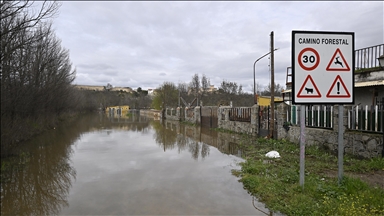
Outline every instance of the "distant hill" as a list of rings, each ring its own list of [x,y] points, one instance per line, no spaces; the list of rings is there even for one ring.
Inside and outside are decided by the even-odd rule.
[[[100,91],[104,91],[105,89],[105,87],[104,86],[100,86],[84,85],[72,85],[76,88],[82,90]],[[113,87],[109,90],[112,91],[120,91],[129,92],[129,93],[134,91],[129,87]]]

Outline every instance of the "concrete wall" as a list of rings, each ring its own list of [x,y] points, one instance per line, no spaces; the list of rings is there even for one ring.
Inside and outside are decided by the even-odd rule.
[[[383,134],[371,133],[364,132],[360,131],[353,131],[347,129],[347,111],[348,110],[344,109],[343,119],[344,141],[344,152],[349,154],[364,158],[380,157],[382,153],[383,147]],[[338,106],[334,106],[333,122],[334,122],[332,129],[325,129],[305,127],[305,141],[306,145],[317,145],[325,148],[331,151],[336,153],[338,150],[338,132],[339,112]],[[283,138],[287,139],[292,142],[299,144],[300,130],[300,126],[290,126],[289,131],[284,130],[279,130],[279,139]]]
[[[172,108],[166,108],[165,114],[165,118],[169,120],[178,121],[180,121],[180,109],[178,106],[176,109]]]
[[[185,112],[184,116],[184,121],[194,124],[200,125],[201,123],[201,117],[200,106],[196,106],[198,107],[190,108],[185,108],[184,112]]]
[[[159,119],[161,114],[161,111],[157,110],[152,110],[154,109],[148,110],[141,109],[140,111],[140,115],[144,115],[146,116],[153,117],[155,119]]]
[[[258,106],[256,105],[252,107],[251,112],[251,122],[247,122],[231,121],[229,119],[229,110],[233,107],[227,106],[223,107],[219,107],[218,112],[218,128],[221,128],[227,130],[233,131],[239,133],[244,133],[250,135],[256,136],[258,133],[258,129],[257,112]]]
[[[383,134],[371,133],[347,130],[347,109],[344,109],[343,119],[344,135],[344,149],[345,153],[365,158],[380,157],[383,149]],[[333,128],[331,129],[312,128],[308,127],[305,128],[305,135],[306,145],[317,145],[323,147],[332,151],[337,152],[338,146],[338,120],[339,122],[338,106],[334,106],[333,121]],[[239,133],[243,133],[254,136],[258,136],[258,126],[259,118],[258,111],[259,105],[254,105],[251,110],[251,122],[229,121],[229,109],[232,107],[222,106],[218,108],[218,128],[233,131]],[[288,130],[283,127],[286,122],[288,105],[282,103],[276,106],[276,121],[277,139],[286,139],[292,142],[299,144],[300,130],[300,126],[290,126]],[[193,110],[193,117],[188,117],[187,110],[185,114],[185,121],[198,125],[201,124],[200,107],[195,107]],[[171,120],[180,121],[180,117],[166,115],[165,118]]]
[[[384,80],[384,70],[380,70],[382,71],[363,72],[357,73],[356,72],[354,78],[355,82],[362,82],[371,81],[380,80]]]

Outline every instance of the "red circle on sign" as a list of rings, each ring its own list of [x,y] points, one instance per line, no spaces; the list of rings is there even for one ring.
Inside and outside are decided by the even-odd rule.
[[[305,70],[309,71],[313,70],[318,66],[320,61],[320,57],[318,53],[315,49],[311,48],[306,48],[304,49],[299,53],[298,60],[299,65]],[[307,67],[302,63],[301,59],[304,52],[307,52],[305,51],[310,51],[314,53],[316,56],[316,63],[311,67]]]

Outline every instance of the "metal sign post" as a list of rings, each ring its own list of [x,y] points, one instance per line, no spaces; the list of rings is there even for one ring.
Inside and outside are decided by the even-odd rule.
[[[338,126],[338,183],[340,186],[343,176],[343,160],[344,146],[343,141],[344,131],[343,124],[343,120],[344,114],[343,116],[344,106],[341,104],[339,104],[338,115],[339,113]]]
[[[305,167],[305,105],[301,105],[300,108],[300,187],[301,185],[304,189],[304,185]]]
[[[343,138],[344,134],[343,121],[343,104],[354,104],[354,62],[355,58],[354,53],[354,32],[336,32],[314,31],[292,31],[292,104],[302,104],[301,109],[300,128],[300,185],[304,187],[305,141],[305,104],[311,105],[316,104],[339,104],[338,145],[338,167],[339,185],[343,176],[343,157],[344,151]]]

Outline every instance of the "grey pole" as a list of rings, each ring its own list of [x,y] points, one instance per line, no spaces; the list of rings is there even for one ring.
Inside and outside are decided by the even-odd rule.
[[[301,105],[300,108],[300,148],[300,187],[301,185],[304,190],[304,186],[305,164],[305,105]]]
[[[254,84],[253,88],[253,92],[254,104],[256,104],[256,96],[255,98],[256,94],[256,90],[255,85],[256,87],[255,78],[255,67],[256,61],[254,62],[253,71],[253,77],[254,81],[253,86]]]
[[[271,61],[270,63],[271,67],[271,100],[270,104],[272,112],[271,113],[271,117],[270,132],[269,137],[273,138],[277,138],[275,137],[274,136],[274,127],[275,123],[274,108],[274,50],[274,33],[272,30],[270,37],[271,35],[271,57],[270,55]]]
[[[259,58],[255,61],[253,66],[254,80],[254,93],[253,91],[254,95],[254,104],[256,104],[255,91],[255,82],[256,84],[255,79],[255,66],[257,62],[263,58],[271,53],[272,52],[268,52],[268,53]],[[280,48],[277,48],[272,51],[275,51],[279,49]]]
[[[343,139],[344,133],[343,122],[344,112],[343,114],[344,106],[341,104],[339,104],[338,115],[338,182],[340,186],[343,176],[343,158],[344,150]]]

